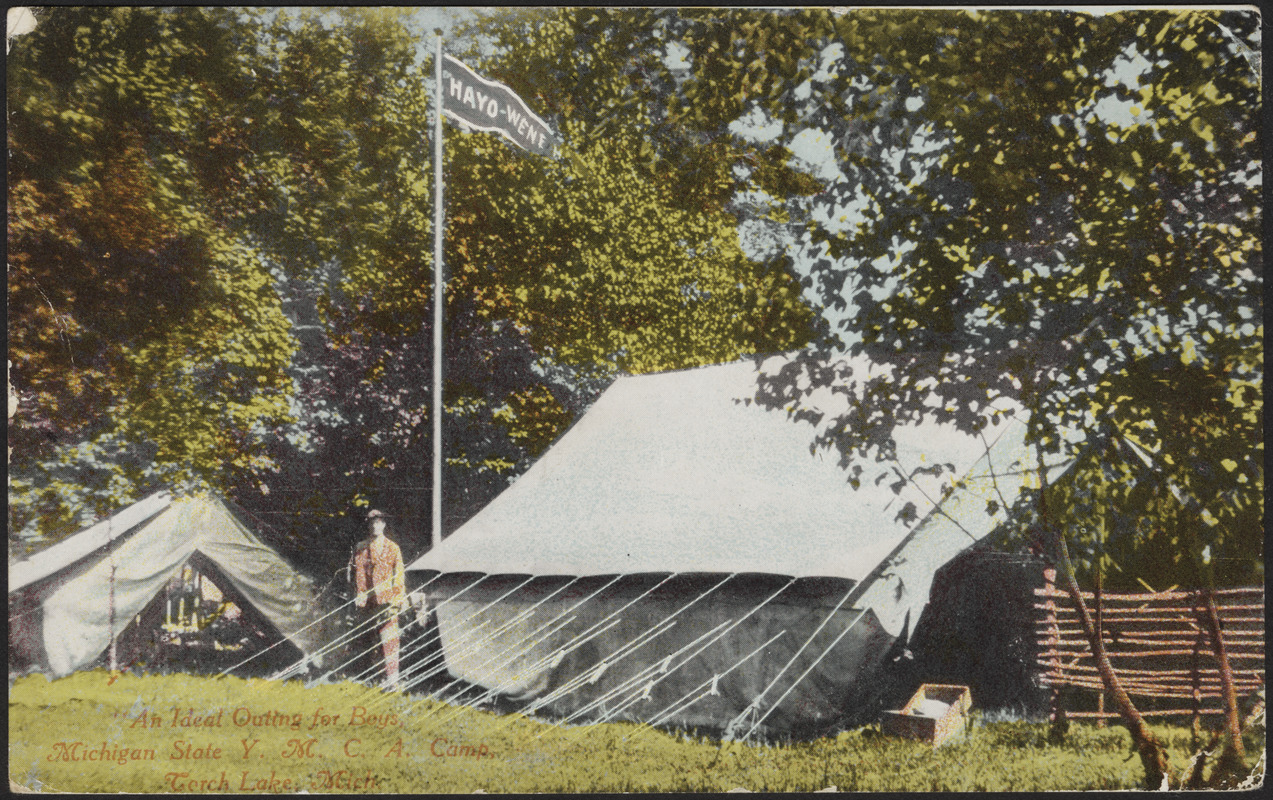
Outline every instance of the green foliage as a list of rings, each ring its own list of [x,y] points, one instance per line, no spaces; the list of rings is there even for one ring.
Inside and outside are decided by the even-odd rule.
[[[310,783],[322,769],[348,769],[360,776],[371,767],[379,791],[440,793],[505,792],[758,791],[813,791],[835,785],[841,791],[1020,791],[1128,789],[1140,786],[1140,764],[1127,758],[1131,742],[1125,730],[1073,724],[1063,745],[1048,744],[1046,724],[1019,722],[980,723],[943,747],[886,738],[868,727],[813,742],[772,747],[729,744],[646,729],[638,734],[629,722],[555,730],[539,722],[467,710],[447,720],[431,700],[392,699],[377,712],[396,714],[402,726],[349,728],[346,724],[296,732],[287,727],[233,728],[228,720],[235,707],[303,717],[306,725],[320,706],[326,713],[348,715],[354,704],[367,704],[377,693],[352,683],[304,688],[300,682],[124,675],[111,685],[104,670],[48,681],[39,675],[20,678],[11,690],[9,778],[27,786],[38,780],[52,790],[85,791],[100,787],[105,775],[116,788],[141,792],[170,790],[164,776],[180,762],[166,760],[176,739],[223,746],[223,761],[182,764],[179,770],[238,781],[242,770]],[[99,765],[45,760],[54,742],[77,740],[92,744],[104,741],[154,748],[162,761]],[[201,711],[225,708],[225,729],[129,728],[143,708],[158,710],[165,725],[171,721],[173,706]],[[472,747],[486,745],[490,758],[434,757],[429,747],[439,740]],[[1180,763],[1189,757],[1188,729],[1154,726]],[[287,739],[314,737],[323,761],[285,757]],[[250,764],[243,762],[239,740],[250,733],[261,741]],[[356,736],[361,752],[377,754],[375,759],[345,758],[341,746]],[[401,740],[404,757],[383,758]],[[1250,763],[1262,749],[1262,734],[1250,749]]]
[[[160,477],[173,484],[226,485],[224,464],[246,465],[258,456],[264,434],[288,419],[289,384],[280,374],[295,345],[261,256],[218,216],[215,186],[198,178],[209,168],[206,152],[197,144],[198,124],[243,72],[228,36],[232,15],[218,8],[175,14],[119,8],[50,10],[11,55],[10,106],[10,355],[21,399],[16,424],[9,425],[17,480],[10,484],[10,533],[38,534],[37,519],[50,534],[79,524],[77,511],[90,516],[136,498]]]
[[[1263,527],[1235,514],[1241,524],[1224,523],[1183,492],[1167,486],[1161,472],[1142,462],[1127,445],[1111,453],[1093,450],[1085,454],[1067,478],[1052,488],[1048,506],[1063,509],[1076,523],[1066,531],[1070,554],[1082,586],[1093,586],[1099,571],[1106,591],[1145,591],[1147,587],[1161,591],[1174,586],[1189,588],[1204,586],[1228,587],[1257,585],[1263,581]]]
[[[456,172],[448,190],[457,200],[449,206],[451,290],[472,297],[479,317],[510,319],[526,331],[532,345],[566,363],[585,366],[606,365],[632,374],[726,361],[780,344],[797,345],[807,338],[810,317],[785,273],[776,275],[749,261],[740,249],[733,218],[686,209],[682,200],[625,155],[635,152],[637,142],[597,142],[546,168],[533,164],[491,136],[475,135],[457,141],[454,149],[470,167]],[[571,139],[580,128],[567,122],[563,134]]]
[[[667,24],[663,12],[560,9],[494,12],[474,25],[493,40],[495,55],[467,54],[474,66],[535,101],[555,125],[563,142],[561,160],[545,164],[521,156],[491,136],[463,136],[451,167],[451,240],[456,243],[457,278],[486,283],[475,291],[485,314],[509,305],[509,316],[529,329],[532,343],[571,364],[608,364],[627,372],[650,372],[731,360],[743,354],[789,349],[803,345],[813,334],[813,320],[785,263],[754,264],[737,244],[738,217],[729,206],[738,184],[732,170],[752,155],[726,142],[700,142],[693,128],[670,124],[665,106],[675,85],[661,61]],[[469,181],[503,187],[487,200]]]
[[[1031,440],[1048,451],[1071,447],[1076,429],[1097,453],[1110,441],[1137,441],[1154,463],[1150,469],[1092,459],[1064,490],[1072,529],[1110,527],[1106,560],[1128,561],[1119,533],[1145,549],[1153,578],[1256,575],[1263,490],[1259,94],[1251,59],[1255,16],[1243,11],[936,11],[500,9],[479,14],[457,53],[480,72],[508,83],[561,133],[561,159],[531,157],[489,134],[446,133],[447,483],[455,523],[474,511],[561,432],[616,371],[650,372],[794,349],[818,340],[760,391],[769,404],[798,407],[803,391],[831,380],[860,403],[816,444],[839,449],[854,470],[889,447],[891,427],[929,419],[979,431],[1001,395],[1031,411]],[[55,9],[14,46],[10,85],[10,354],[23,403],[15,425],[10,533],[116,507],[149,481],[209,482],[256,511],[336,519],[321,535],[334,536],[349,508],[386,500],[422,529],[429,466],[432,237],[431,63],[416,63],[419,41],[400,11],[344,10],[334,14],[218,9]],[[820,369],[816,361],[843,344],[893,367],[893,378],[868,382]],[[794,144],[812,132],[831,142],[835,169],[814,174],[791,156]],[[1100,521],[1098,493],[1134,512]],[[1098,558],[1090,534],[1075,551],[1081,565]],[[744,251],[739,235],[779,246]]]
[[[418,38],[399,11],[347,10],[331,13],[211,9],[56,9],[15,47],[11,84],[11,355],[22,404],[16,423],[10,533],[59,535],[161,483],[209,485],[335,554],[350,514],[374,501],[397,514],[409,546],[428,525],[432,248],[432,63],[417,63]],[[756,264],[742,252],[730,203],[739,153],[723,143],[691,146],[694,133],[666,124],[657,86],[629,89],[616,75],[650,38],[646,11],[613,18],[626,35],[607,38],[602,18],[565,11],[497,13],[484,25],[501,47],[498,57],[471,56],[470,63],[492,76],[552,76],[526,99],[552,117],[565,142],[560,161],[529,156],[490,135],[446,132],[446,490],[449,529],[474,512],[560,434],[614,373],[673,369],[801,346],[812,337],[815,315],[805,306],[787,260]],[[810,188],[798,172],[762,165],[775,183]],[[596,123],[608,114],[619,126],[602,132]]]
[[[523,445],[532,457],[538,456],[554,441],[556,437],[569,423],[571,415],[545,387],[533,386],[510,395],[505,407],[495,413],[495,417],[508,427],[508,436]]]
[[[1152,454],[1154,480],[1140,480],[1139,527],[1178,493],[1185,499],[1182,512],[1152,522],[1180,529],[1169,534],[1196,559],[1209,547],[1250,564],[1257,562],[1263,486],[1261,268],[1259,234],[1259,81],[1251,47],[1258,15],[1243,11],[1132,11],[1096,16],[1070,11],[853,11],[841,14],[820,11],[680,18],[691,71],[680,91],[694,109],[688,118],[715,135],[744,114],[781,125],[780,146],[814,130],[829,138],[839,174],[825,180],[825,190],[793,205],[805,227],[812,264],[807,284],[835,314],[836,331],[761,390],[771,406],[797,407],[809,380],[860,398],[851,414],[831,422],[821,445],[838,448],[855,467],[890,449],[892,426],[926,420],[952,422],[970,433],[987,425],[991,401],[1006,396],[1030,412],[1030,440],[1048,451],[1104,448],[1107,441],[1131,439]],[[817,366],[824,355],[843,344],[893,368],[891,378],[845,378]],[[1056,524],[1094,528],[1097,520],[1073,514]],[[776,39],[791,45],[773,54]]]
[[[285,372],[295,345],[272,280],[256,253],[245,246],[213,241],[205,257],[214,263],[198,306],[186,317],[171,321],[172,329],[159,341],[135,349],[127,355],[136,381],[126,399],[112,410],[122,436],[155,443],[160,454],[176,462],[179,469],[201,470],[210,477],[229,471],[251,471],[262,467],[262,424],[288,420],[291,382]],[[175,472],[178,482],[195,475]],[[156,385],[165,387],[162,393],[153,392]]]

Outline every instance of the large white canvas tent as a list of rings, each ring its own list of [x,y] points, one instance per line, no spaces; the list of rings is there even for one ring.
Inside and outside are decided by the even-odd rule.
[[[255,620],[308,656],[320,647],[319,612],[312,583],[259,538],[219,499],[207,495],[174,500],[165,492],[147,498],[93,526],[9,566],[9,629],[10,663],[60,676],[93,664],[130,623],[141,619],[144,610],[163,606],[157,600],[171,579],[192,562],[217,576],[220,587]]]
[[[919,620],[936,569],[995,528],[1031,474],[1021,418],[1011,416],[976,438],[932,423],[898,431],[898,465],[905,474],[924,464],[952,464],[958,482],[943,500],[944,477],[921,475],[903,485],[866,480],[854,491],[833,455],[810,452],[815,428],[745,401],[756,393],[756,367],[742,362],[676,372],[619,378],[569,431],[509,488],[443,542],[408,567],[436,613],[446,667],[453,676],[530,711],[543,710],[565,720],[631,719],[671,726],[707,727],[735,735],[812,731],[837,718],[869,690],[872,677]],[[907,501],[919,508],[920,522],[909,528],[896,517]],[[997,516],[986,513],[990,498],[1001,505]]]

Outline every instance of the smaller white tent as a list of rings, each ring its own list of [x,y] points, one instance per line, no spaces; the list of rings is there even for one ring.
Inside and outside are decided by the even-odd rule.
[[[237,518],[221,500],[207,495],[174,500],[164,492],[145,499],[102,522],[25,559],[9,564],[9,625],[10,665],[20,662],[59,677],[94,663],[126,625],[146,608],[192,558],[216,571],[235,600],[308,656],[315,654],[321,643],[320,612],[312,581],[299,573]]]

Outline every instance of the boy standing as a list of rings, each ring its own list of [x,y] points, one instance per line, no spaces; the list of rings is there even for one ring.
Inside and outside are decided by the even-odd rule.
[[[357,545],[353,558],[354,573],[357,592],[356,605],[365,612],[364,623],[374,617],[385,659],[386,687],[398,689],[400,631],[398,623],[398,614],[405,609],[406,597],[404,568],[400,547],[386,536],[386,522],[384,514],[378,510],[372,510],[368,515],[370,537]]]

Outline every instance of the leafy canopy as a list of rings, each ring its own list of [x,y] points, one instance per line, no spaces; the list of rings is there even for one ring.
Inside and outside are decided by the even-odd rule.
[[[808,173],[821,181],[821,191],[775,197],[773,224],[804,250],[806,291],[816,296],[833,330],[761,386],[761,400],[799,412],[804,395],[827,385],[857,399],[847,415],[828,420],[818,444],[840,450],[855,477],[876,457],[889,460],[894,426],[936,419],[975,433],[991,421],[997,398],[1009,398],[1030,412],[1030,439],[1044,450],[1105,453],[1106,442],[1134,441],[1152,458],[1150,468],[1128,462],[1121,477],[1080,477],[1068,490],[1099,484],[1124,498],[1136,487],[1134,531],[1160,525],[1186,562],[1231,557],[1257,570],[1263,479],[1259,114],[1257,15],[1246,11],[1130,11],[1096,16],[1069,11],[799,11],[745,13],[699,11],[668,15],[669,34],[684,52],[668,116],[713,137],[760,141],[764,129],[779,151],[819,137],[831,150],[826,164]],[[824,364],[842,346],[890,368],[885,376],[849,375]],[[1095,505],[1072,502],[1067,525],[1097,530]],[[1158,564],[1167,576],[1193,570]],[[1174,502],[1180,513],[1161,515]]]
[[[432,247],[431,64],[417,56],[419,41],[400,11],[348,10],[327,14],[206,9],[57,9],[15,46],[11,73],[11,356],[22,405],[12,431],[15,450],[9,532],[57,535],[79,525],[74,513],[100,514],[160,485],[209,485],[336,561],[350,512],[374,502],[397,514],[405,543],[428,528]],[[482,505],[560,434],[613,374],[678,368],[801,346],[812,336],[814,320],[785,261],[755,262],[740,248],[725,183],[697,192],[698,179],[672,181],[688,163],[727,177],[734,156],[719,147],[709,159],[650,159],[651,123],[636,119],[620,133],[599,138],[592,123],[564,118],[562,160],[533,158],[486,134],[446,130],[446,484],[449,528]],[[551,48],[513,48],[469,62],[497,78],[502,69],[556,75],[539,108],[582,108],[614,93],[609,73],[570,61],[592,22],[564,9],[551,14]],[[618,62],[619,42],[595,41],[595,66]],[[488,30],[524,45],[494,21]]]

